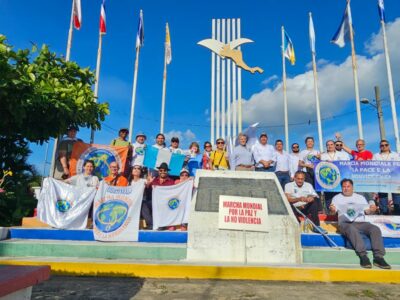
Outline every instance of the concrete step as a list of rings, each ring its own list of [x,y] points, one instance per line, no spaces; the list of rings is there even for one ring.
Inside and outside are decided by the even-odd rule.
[[[119,260],[101,259],[75,258],[35,257],[0,257],[0,265],[49,265],[53,275],[90,276],[111,276],[163,278],[206,279],[263,280],[294,281],[329,282],[369,282],[392,283],[400,283],[400,267],[395,267],[391,270],[384,270],[376,268],[366,270],[357,265],[338,265],[320,264],[286,265],[224,264],[212,264],[205,262],[194,263],[181,260],[177,262],[165,261],[142,261],[130,259]]]
[[[344,265],[359,265],[359,259],[354,250],[343,248],[338,249],[323,247],[325,248],[311,247],[303,247],[303,263],[308,264],[321,264]],[[392,266],[400,266],[400,249],[395,249],[391,248],[386,250],[385,260]],[[371,251],[368,251],[368,255],[372,263],[372,255]]]
[[[106,243],[108,242],[73,241],[41,240],[9,239],[0,242],[0,257],[8,256],[13,257],[56,257],[61,258],[65,257],[82,258],[120,259],[157,260],[172,260],[177,261],[182,259],[186,259],[186,244],[156,243],[120,242]]]

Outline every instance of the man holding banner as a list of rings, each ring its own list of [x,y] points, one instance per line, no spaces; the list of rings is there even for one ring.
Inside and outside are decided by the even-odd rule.
[[[114,161],[115,162],[110,163],[110,175],[104,178],[104,180],[108,185],[115,186],[128,186],[128,180],[124,176],[119,173],[119,167],[118,163]]]

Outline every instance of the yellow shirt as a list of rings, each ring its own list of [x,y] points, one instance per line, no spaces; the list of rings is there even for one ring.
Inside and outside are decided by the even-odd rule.
[[[216,150],[214,151],[212,151],[210,155],[210,160],[212,161],[212,165],[214,169],[219,169],[217,168],[224,169],[228,169],[229,167],[229,163],[226,157],[226,151]]]

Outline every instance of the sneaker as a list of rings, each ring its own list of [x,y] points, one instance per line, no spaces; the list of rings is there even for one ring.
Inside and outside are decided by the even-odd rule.
[[[373,262],[374,265],[380,268],[385,269],[391,269],[391,266],[385,261],[383,257],[374,257]]]
[[[360,266],[364,268],[370,268],[368,269],[372,268],[372,265],[367,255],[362,255],[364,256],[360,256]]]
[[[325,234],[329,233],[323,228],[319,226],[314,227],[312,230],[315,234],[316,233],[321,234],[321,231],[324,235]]]

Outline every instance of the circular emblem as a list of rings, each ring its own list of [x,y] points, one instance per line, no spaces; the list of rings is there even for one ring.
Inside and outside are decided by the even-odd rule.
[[[84,173],[83,166],[84,161],[89,160],[93,161],[95,165],[94,174],[100,179],[109,176],[109,164],[115,161],[121,166],[121,160],[119,156],[116,151],[111,148],[107,149],[102,148],[100,149],[93,147],[89,147],[86,151],[82,153],[77,163],[77,174]]]
[[[69,201],[63,199],[59,199],[58,201],[57,199],[56,205],[56,209],[60,212],[64,213],[68,211],[71,207],[71,205]]]
[[[135,151],[136,154],[141,156],[144,155],[144,148],[142,147],[137,147],[136,146]]]
[[[95,224],[98,229],[103,232],[106,233],[112,232],[116,230],[123,224],[127,217],[128,205],[124,202],[120,200],[112,200],[114,201],[109,201],[100,205],[96,211],[95,216]]]
[[[168,200],[168,207],[173,210],[177,209],[179,207],[180,201],[180,200],[176,198],[171,198],[173,199]]]
[[[356,211],[352,208],[348,208],[346,212],[347,215],[351,218],[355,217],[356,215]]]
[[[388,230],[393,231],[400,231],[400,224],[394,223],[384,223],[385,226]]]
[[[307,155],[307,160],[312,163],[315,163],[319,161],[319,160],[315,155],[310,153],[310,154]]]
[[[336,188],[339,184],[341,179],[340,172],[337,166],[334,164],[330,162],[320,162],[315,168],[315,175],[316,179],[320,186],[326,189],[332,189]]]

